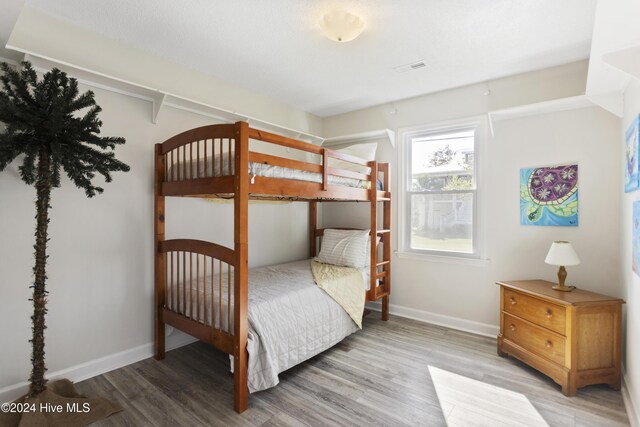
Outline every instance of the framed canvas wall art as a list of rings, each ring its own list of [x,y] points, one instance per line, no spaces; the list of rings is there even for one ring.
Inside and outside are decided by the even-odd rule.
[[[521,225],[551,226],[578,226],[578,164],[529,168],[523,168],[520,172],[520,219]]]
[[[625,192],[631,192],[637,190],[639,186],[639,174],[638,172],[639,164],[638,160],[639,136],[640,125],[639,127],[640,116],[634,120],[625,133],[625,165],[624,177],[625,181],[624,186]]]

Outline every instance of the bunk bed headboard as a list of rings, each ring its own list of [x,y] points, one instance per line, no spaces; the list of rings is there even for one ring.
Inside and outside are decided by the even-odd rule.
[[[225,124],[204,126],[186,131],[172,137],[160,145],[158,156],[161,156],[163,165],[161,185],[161,192],[165,196],[196,195],[211,192],[227,192],[233,189],[233,181],[235,166],[234,154],[236,150],[236,144],[238,133],[238,125]]]

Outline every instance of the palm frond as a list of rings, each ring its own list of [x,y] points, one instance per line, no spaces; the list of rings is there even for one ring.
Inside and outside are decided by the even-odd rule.
[[[80,94],[77,80],[56,68],[44,74],[40,80],[30,63],[23,61],[21,70],[17,70],[6,64],[0,64],[1,75],[0,100],[0,121],[6,125],[6,131],[0,134],[0,172],[20,155],[24,155],[19,171],[22,179],[29,184],[35,183],[39,155],[50,156],[50,173],[51,185],[60,186],[61,168],[75,185],[84,190],[89,198],[104,190],[92,183],[96,175],[101,175],[107,183],[111,181],[113,172],[129,170],[129,166],[115,158],[115,146],[125,144],[125,139],[118,137],[100,137],[102,122],[98,116],[102,109],[96,104],[94,93],[90,91]]]

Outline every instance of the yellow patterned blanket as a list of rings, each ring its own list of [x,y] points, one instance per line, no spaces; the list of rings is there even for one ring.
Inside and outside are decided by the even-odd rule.
[[[362,322],[365,300],[364,290],[365,286],[363,275],[358,269],[350,267],[345,267],[321,263],[311,259],[311,267],[314,279],[317,285],[322,289],[344,309],[360,329],[362,328]]]

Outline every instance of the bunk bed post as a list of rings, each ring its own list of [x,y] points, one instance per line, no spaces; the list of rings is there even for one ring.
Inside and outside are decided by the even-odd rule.
[[[309,245],[310,251],[310,257],[312,258],[317,255],[316,239],[317,219],[317,201],[309,201],[309,227],[310,247]]]
[[[370,256],[370,283],[369,298],[372,302],[376,300],[376,286],[378,270],[377,265],[377,247],[376,243],[377,235],[377,181],[378,169],[376,161],[369,162],[371,180],[370,197],[370,247],[371,251]]]
[[[391,235],[390,231],[382,235],[383,249],[383,260],[388,261],[383,268],[385,272],[384,281],[384,290],[386,294],[382,299],[382,305],[381,309],[382,313],[382,320],[386,322],[389,318],[389,301],[391,289]],[[391,230],[391,200],[383,200],[383,229],[387,230]],[[380,169],[383,173],[383,189],[388,192],[390,187],[390,167],[389,163],[384,163],[379,165]]]
[[[155,254],[154,259],[155,271],[155,357],[158,361],[165,357],[165,325],[163,319],[163,310],[165,302],[165,297],[164,293],[165,287],[165,254],[160,252],[159,247],[160,242],[165,240],[165,197],[161,195],[161,186],[164,179],[164,157],[162,154],[162,144],[155,144],[155,174],[154,195],[155,199],[154,204],[154,248]]]
[[[325,148],[322,149],[322,190],[327,192],[328,188],[328,178],[329,174],[328,173],[329,166],[328,158],[329,158],[328,154],[328,150]]]
[[[248,327],[248,206],[249,180],[249,128],[247,122],[237,122],[235,138],[234,215],[234,248],[236,260],[234,275],[234,410],[240,413],[248,408],[248,358],[247,349]]]

